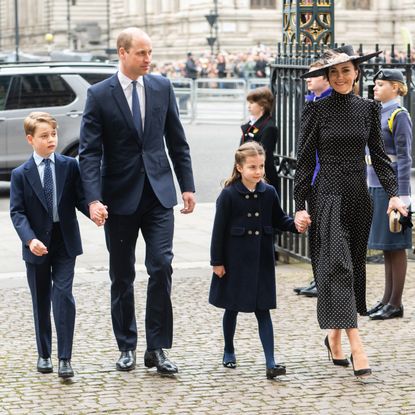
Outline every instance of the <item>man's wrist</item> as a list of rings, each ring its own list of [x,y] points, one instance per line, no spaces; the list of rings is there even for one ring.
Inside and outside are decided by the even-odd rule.
[[[88,206],[90,206],[94,204],[101,203],[100,200],[95,200],[90,202],[89,201]]]

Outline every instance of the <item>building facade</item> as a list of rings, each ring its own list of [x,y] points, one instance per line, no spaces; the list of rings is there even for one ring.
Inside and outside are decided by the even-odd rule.
[[[137,26],[146,30],[152,38],[156,59],[161,60],[184,58],[186,52],[201,53],[210,49],[207,41],[207,37],[217,37],[213,47],[215,53],[218,49],[230,52],[246,51],[259,43],[272,48],[282,40],[282,0],[29,0],[0,0],[0,51],[10,51],[15,49],[16,30],[15,25],[15,4],[18,3],[20,50],[27,52],[45,52],[52,49],[69,49],[83,51],[104,51],[107,47],[114,48],[116,36],[121,29],[130,26]],[[394,43],[400,49],[415,37],[415,0],[335,0],[335,42],[350,43],[357,46],[361,43],[368,48],[378,42],[382,47]],[[214,12],[217,7],[217,32],[211,28],[205,16]]]

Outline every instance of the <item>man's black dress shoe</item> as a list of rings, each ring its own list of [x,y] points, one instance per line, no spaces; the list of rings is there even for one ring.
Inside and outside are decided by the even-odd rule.
[[[403,317],[404,311],[403,305],[399,306],[401,307],[396,307],[389,304],[387,304],[377,312],[368,317],[372,320],[383,320]]]
[[[301,294],[299,293],[306,288],[308,287],[297,287],[292,290],[297,294]]]
[[[51,358],[44,358],[40,357],[38,358],[37,367],[37,371],[41,373],[49,373],[53,372],[53,368]]]
[[[266,375],[267,379],[272,379],[276,377],[277,376],[285,375],[286,373],[286,367],[282,365],[276,365],[272,368],[267,368],[266,371]]]
[[[156,367],[158,372],[162,374],[173,374],[178,373],[178,369],[176,365],[167,358],[163,349],[155,349],[157,350],[150,351],[146,350],[144,357],[144,365],[148,368]]]
[[[305,287],[297,287],[293,289],[294,292],[298,294],[300,294],[302,290],[304,290],[310,287],[310,286],[314,286],[315,285],[315,281],[314,280],[310,282],[309,286]]]
[[[74,376],[74,372],[71,366],[70,360],[66,359],[60,359],[59,362],[58,376],[65,379],[68,378],[72,377]]]
[[[131,351],[122,351],[119,359],[116,363],[116,369],[120,371],[129,371],[135,369],[136,363],[136,354],[134,350],[129,350]]]
[[[301,290],[299,294],[302,295],[309,297],[317,297],[317,289],[315,281],[315,279],[308,287],[302,290]]]
[[[382,308],[386,305],[379,301],[377,304],[367,311],[367,315],[371,316],[370,315],[375,313],[382,309]]]

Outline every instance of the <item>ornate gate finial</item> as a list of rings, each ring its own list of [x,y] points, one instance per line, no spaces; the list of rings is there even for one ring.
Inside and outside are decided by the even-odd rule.
[[[334,0],[283,0],[283,43],[290,44],[307,44],[316,45],[324,44],[332,47],[334,44]]]

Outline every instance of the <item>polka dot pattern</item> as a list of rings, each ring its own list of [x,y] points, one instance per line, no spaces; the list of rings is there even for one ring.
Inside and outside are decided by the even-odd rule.
[[[366,314],[366,250],[372,215],[372,207],[366,181],[365,166],[365,145],[369,148],[374,168],[389,197],[397,195],[397,184],[395,175],[390,162],[385,153],[380,124],[380,106],[375,102],[351,94],[343,95],[333,91],[332,95],[322,100],[306,103],[301,122],[294,193],[296,211],[305,209],[307,201],[312,222],[309,233],[312,265],[318,289],[317,316],[321,329],[357,327],[357,313]],[[315,156],[317,150],[321,167],[313,187],[311,183],[316,162]]]

